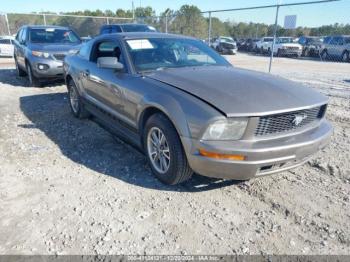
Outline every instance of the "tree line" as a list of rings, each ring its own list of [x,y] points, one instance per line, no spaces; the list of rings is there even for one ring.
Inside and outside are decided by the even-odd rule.
[[[146,23],[153,26],[159,31],[164,32],[166,27],[166,20],[168,25],[168,32],[192,36],[203,39],[208,38],[208,31],[209,19],[203,14],[199,8],[193,5],[182,5],[179,10],[172,10],[168,9],[157,16],[155,10],[151,7],[137,7],[134,11],[130,10],[118,9],[114,11],[110,10],[103,11],[98,9],[93,11],[89,10],[61,13],[68,15],[77,15],[107,17],[111,17],[110,19],[90,18],[80,18],[60,16],[51,15],[46,17],[46,24],[57,25],[70,26],[76,30],[81,36],[93,36],[98,34],[100,26],[107,23],[116,23],[133,22],[134,17],[136,22]],[[236,38],[242,38],[251,37],[256,38],[273,35],[274,25],[271,24],[247,22],[238,22],[231,20],[223,21],[216,17],[212,17],[212,36],[224,35]],[[321,36],[343,34],[350,34],[350,24],[337,24],[325,25],[318,27],[298,27],[292,30],[278,26],[277,31],[277,36],[294,36],[296,37],[304,35],[311,36]],[[28,24],[44,24],[44,18],[39,14],[35,15],[8,14],[11,32],[14,34],[21,25]],[[1,33],[8,31],[0,19]],[[120,18],[130,18],[127,20]],[[47,14],[50,12],[42,12]]]

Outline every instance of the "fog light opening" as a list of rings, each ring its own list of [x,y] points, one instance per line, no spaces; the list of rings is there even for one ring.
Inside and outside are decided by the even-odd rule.
[[[239,161],[243,161],[247,158],[243,155],[239,155],[227,154],[223,154],[219,153],[211,152],[201,149],[199,149],[199,154],[202,156],[215,159],[230,160]]]
[[[49,69],[49,66],[46,64],[38,64],[37,66],[39,70],[45,70]]]

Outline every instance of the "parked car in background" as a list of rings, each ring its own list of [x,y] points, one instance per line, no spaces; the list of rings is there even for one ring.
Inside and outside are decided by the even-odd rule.
[[[298,39],[298,42],[301,46],[302,44],[302,56],[319,56],[322,46],[323,42],[322,43],[322,38],[318,37],[302,36]]]
[[[223,36],[219,36],[212,42],[211,47],[214,49],[219,53],[226,54],[236,54],[237,52],[237,45],[233,38],[231,37]]]
[[[113,24],[105,25],[101,26],[100,30],[100,34],[107,34],[125,32],[157,32],[157,31],[154,27],[144,24],[124,23],[126,24]]]
[[[0,57],[12,57],[14,53],[14,37],[10,36],[0,36]]]
[[[270,46],[271,49],[271,44],[273,41],[273,37],[264,37],[260,39],[256,44],[256,52],[263,54],[268,52]]]
[[[300,57],[302,53],[302,46],[298,43],[296,43],[292,37],[278,37],[276,40],[273,51],[274,55],[278,57],[281,56],[295,56]],[[268,49],[268,53],[270,53],[272,49],[272,44],[274,43],[270,41]]]
[[[66,55],[74,53],[79,50],[81,43],[81,39],[74,31],[67,27],[51,26],[38,26],[24,26],[20,28],[16,36],[14,52],[15,65],[19,76],[28,76],[29,84],[36,87],[41,86],[43,80],[63,79],[63,61]]]
[[[340,35],[342,36],[334,36],[330,38],[327,42],[323,44],[323,48],[321,53],[321,57],[324,59],[331,58],[335,59],[339,59],[344,62],[350,62],[350,36]]]
[[[89,41],[93,38],[91,36],[87,36],[83,37],[80,37],[80,38],[83,44],[84,43]]]
[[[245,180],[287,170],[303,164],[315,153],[328,143],[332,130],[330,123],[325,119],[328,98],[312,89],[272,75],[233,67],[230,63],[201,41],[193,38],[176,35],[157,33],[120,33],[99,36],[84,44],[78,54],[66,57],[64,67],[71,111],[77,118],[86,118],[91,114],[98,118],[110,130],[139,147],[144,153],[155,176],[164,183],[173,185],[186,181],[194,172],[211,177]]]

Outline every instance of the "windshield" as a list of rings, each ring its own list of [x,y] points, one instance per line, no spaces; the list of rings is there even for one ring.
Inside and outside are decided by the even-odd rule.
[[[264,38],[264,40],[262,41],[267,42],[272,42],[273,40],[273,38]]]
[[[122,28],[124,32],[157,32],[155,28],[150,26],[145,25],[131,24],[127,24],[125,25],[121,25]]]
[[[226,37],[220,37],[220,39],[222,42],[233,43],[234,43],[234,40],[232,38]]]
[[[200,41],[192,39],[160,38],[150,38],[146,39],[140,39],[126,40],[127,46],[133,63],[137,72],[159,70],[170,68],[188,67],[213,65],[214,66],[226,66],[230,65],[226,60],[205,44]]]
[[[293,43],[293,39],[291,38],[279,38],[278,41],[278,43]]]
[[[30,41],[33,43],[59,44],[57,43],[64,44],[79,44],[81,41],[79,37],[71,30],[52,28],[43,28],[41,29],[31,29],[30,32]]]

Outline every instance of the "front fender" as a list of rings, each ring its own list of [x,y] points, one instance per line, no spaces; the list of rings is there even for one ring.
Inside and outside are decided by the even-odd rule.
[[[143,114],[147,109],[152,108],[157,109],[162,112],[168,117],[175,127],[179,135],[186,137],[191,137],[191,134],[187,120],[186,114],[185,113],[177,100],[173,97],[167,94],[156,93],[158,94],[150,94],[144,97],[140,104],[138,106],[137,122],[140,124],[142,121]]]

